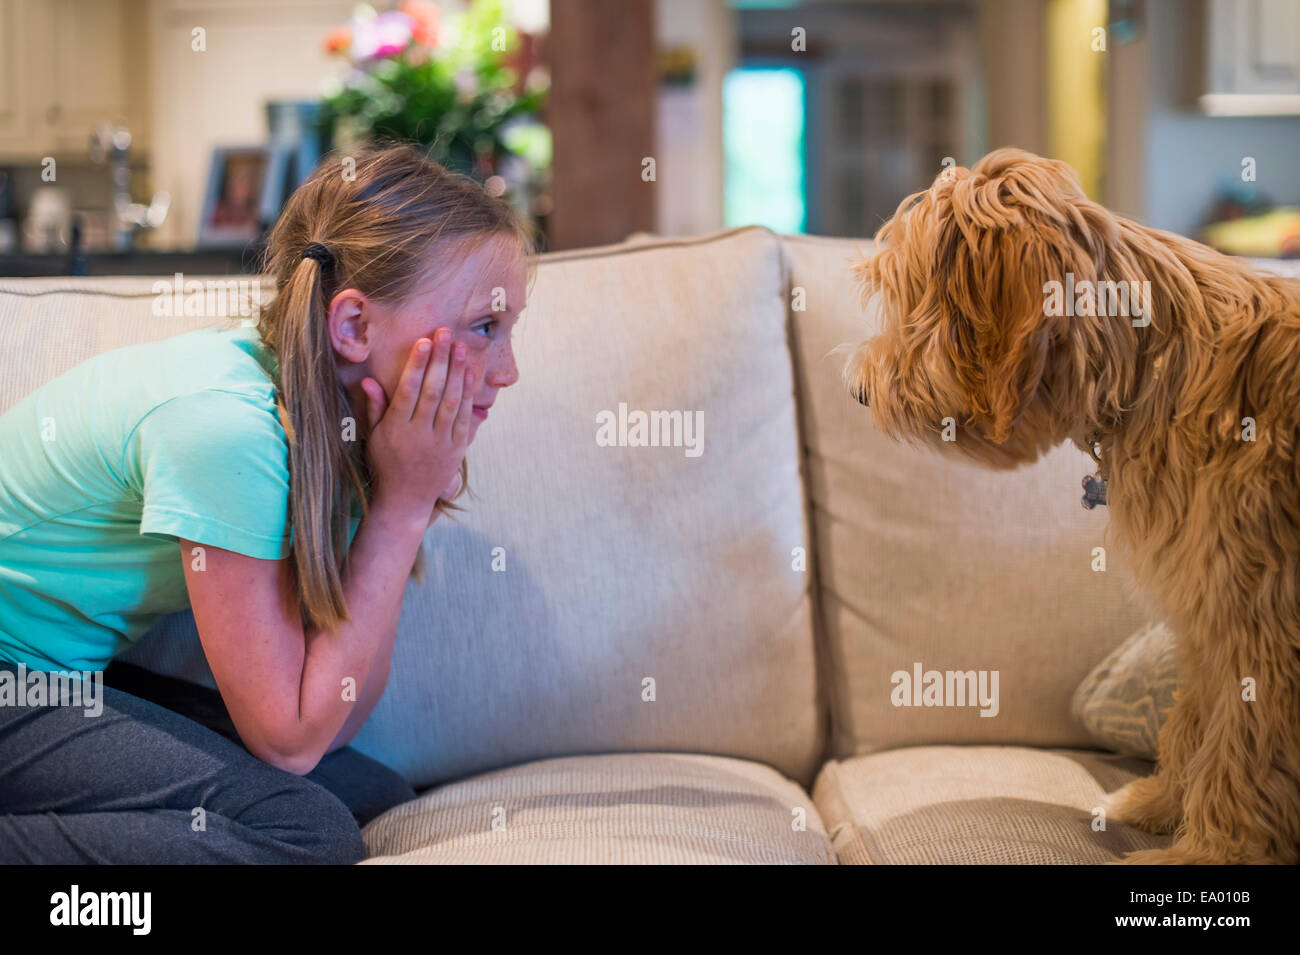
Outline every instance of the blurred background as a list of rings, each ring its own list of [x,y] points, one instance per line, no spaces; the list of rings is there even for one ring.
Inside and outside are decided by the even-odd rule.
[[[691,235],[754,222],[784,231],[869,238],[908,193],[926,187],[946,164],[969,165],[992,148],[1011,144],[1068,161],[1077,169],[1089,195],[1124,215],[1248,256],[1300,257],[1300,0],[471,0],[358,4],[343,0],[0,0],[0,275],[248,271],[285,198],[325,153],[381,137],[414,138],[445,164],[475,177],[535,219],[548,249],[618,242],[633,234]]]

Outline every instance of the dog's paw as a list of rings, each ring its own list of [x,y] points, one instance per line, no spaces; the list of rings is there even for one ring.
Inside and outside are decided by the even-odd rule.
[[[1153,849],[1130,852],[1116,862],[1122,865],[1184,865],[1205,864],[1206,860],[1197,857],[1197,855],[1176,847],[1171,847],[1166,849]]]
[[[1236,843],[1220,845],[1195,845],[1185,840],[1176,840],[1170,848],[1134,851],[1117,860],[1120,865],[1243,865],[1294,864],[1293,857],[1278,858],[1260,850],[1254,850]]]
[[[1104,795],[1100,801],[1109,821],[1124,823],[1146,831],[1158,834],[1173,833],[1182,818],[1181,802],[1158,775],[1136,779],[1115,792]]]

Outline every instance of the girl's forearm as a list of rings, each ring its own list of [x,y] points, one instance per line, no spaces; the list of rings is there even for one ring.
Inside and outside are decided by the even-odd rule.
[[[299,754],[313,766],[345,733],[345,727],[356,716],[349,740],[382,694],[406,583],[427,526],[427,516],[377,500],[372,502],[352,541],[343,587],[351,619],[342,623],[335,632],[316,630],[307,631],[299,701]],[[344,692],[349,684],[354,692]]]
[[[348,745],[360,730],[373,711],[384,691],[390,674],[392,657],[395,643],[396,627],[384,642],[353,708],[342,728],[326,750],[329,753]],[[441,512],[436,507],[432,512],[427,526],[431,527]]]
[[[384,691],[389,677],[396,632],[395,627],[381,647],[379,655],[373,664],[365,682],[342,728],[326,750],[327,754],[346,746],[353,740],[373,711]]]

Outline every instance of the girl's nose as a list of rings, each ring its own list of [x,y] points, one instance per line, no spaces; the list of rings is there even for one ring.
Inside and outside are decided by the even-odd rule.
[[[512,350],[507,349],[503,356],[490,361],[486,376],[488,383],[497,388],[504,388],[514,384],[518,380],[519,374]]]

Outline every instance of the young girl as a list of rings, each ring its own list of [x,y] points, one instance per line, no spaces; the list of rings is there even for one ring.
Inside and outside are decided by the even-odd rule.
[[[415,793],[395,772],[346,747],[374,708],[386,685],[403,591],[428,527],[465,488],[465,451],[499,393],[517,380],[510,334],[525,300],[531,233],[508,205],[404,145],[327,161],[293,194],[269,239],[267,267],[279,291],[253,328],[206,329],[102,354],[49,382],[0,417],[0,691],[29,671],[82,671],[94,677],[162,615],[190,607],[219,693],[116,663],[105,674],[101,714],[69,705],[68,691],[44,703],[0,695],[0,863],[358,862],[365,855],[359,825]]]

